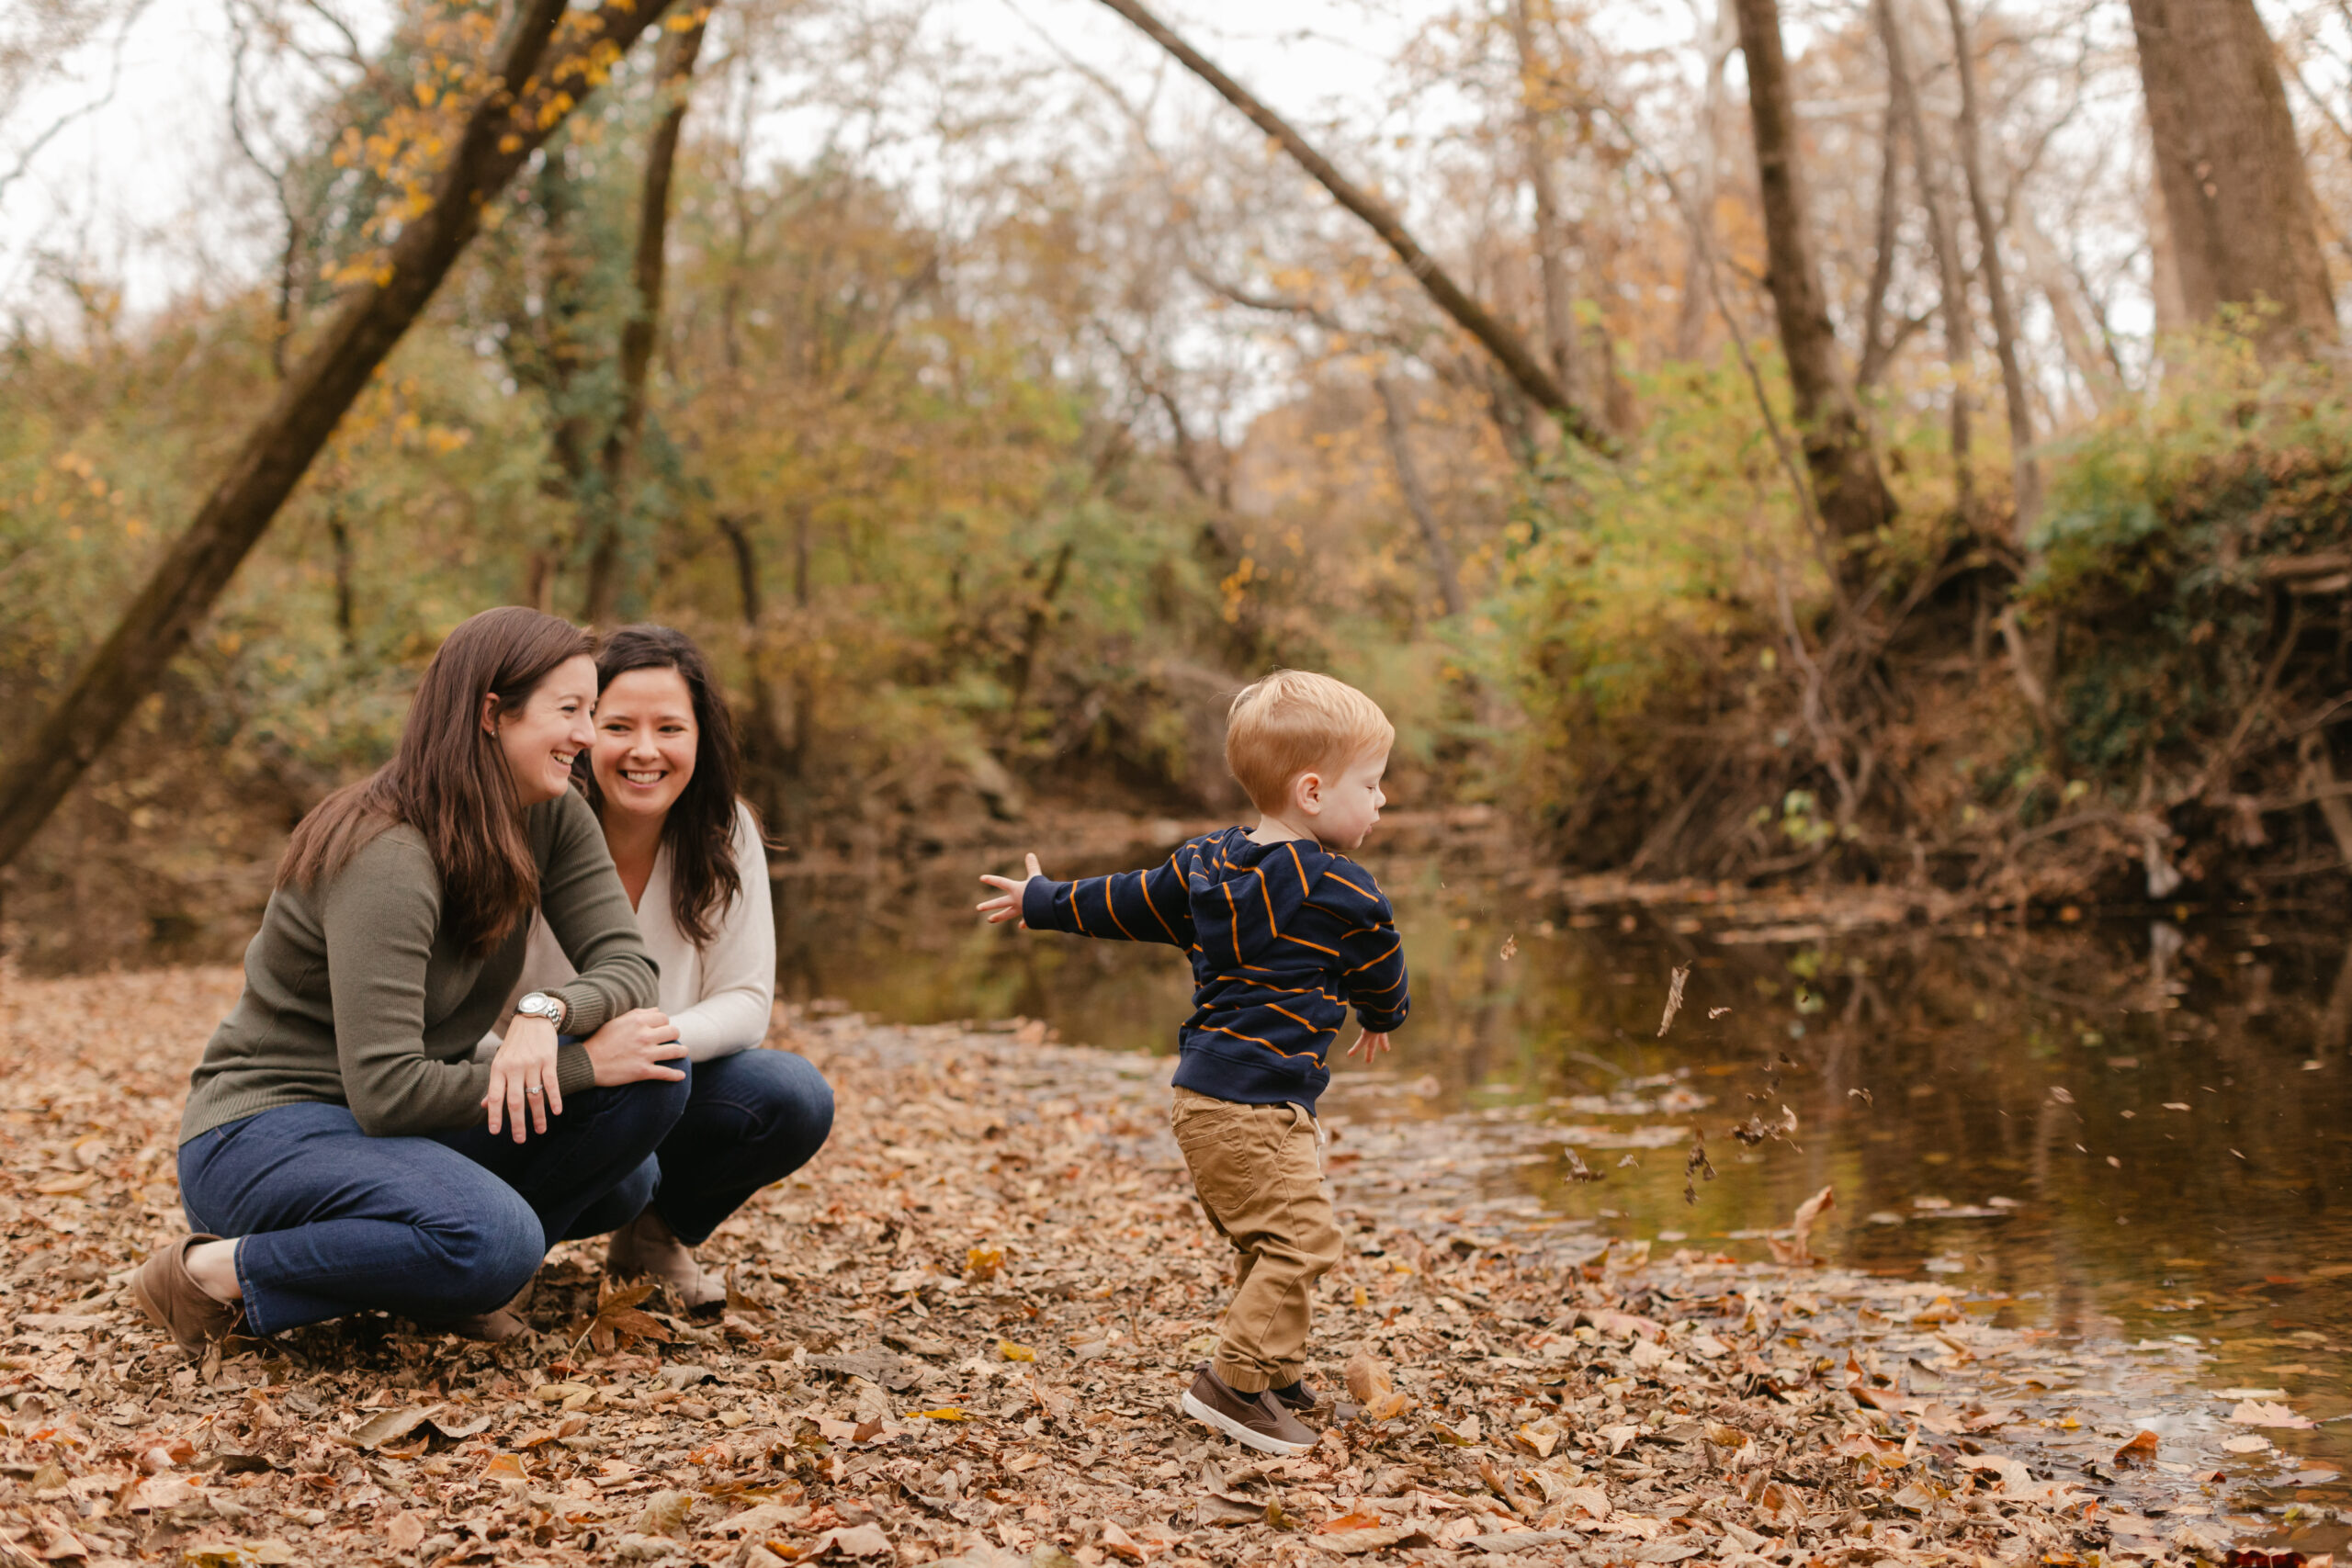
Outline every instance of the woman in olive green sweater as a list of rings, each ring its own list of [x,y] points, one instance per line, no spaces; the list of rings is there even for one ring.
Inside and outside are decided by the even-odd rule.
[[[633,1180],[684,1109],[688,1086],[684,1045],[598,1029],[607,1019],[656,1005],[657,976],[593,810],[571,786],[571,761],[590,743],[597,679],[586,633],[526,608],[474,615],[450,635],[425,671],[394,760],[369,779],[332,795],[298,825],[245,964],[246,988],[193,1071],[177,1168],[194,1232],[151,1258],[132,1281],[145,1310],[192,1353],[237,1327],[261,1335],[372,1307],[498,1338],[526,1327],[506,1304],[584,1212]],[[523,998],[494,1059],[476,1064],[470,1051],[506,1005],[536,906],[579,973],[566,985]]]

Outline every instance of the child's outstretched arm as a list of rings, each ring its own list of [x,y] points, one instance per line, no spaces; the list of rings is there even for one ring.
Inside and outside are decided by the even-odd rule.
[[[982,873],[980,881],[1001,890],[1000,896],[981,901],[977,907],[989,923],[999,924],[1012,920],[1026,928],[1022,913],[1023,892],[1029,879],[1041,879],[1043,875],[1038,857],[1033,852],[1025,856],[1025,875],[1021,881]]]
[[[1158,942],[1187,948],[1195,941],[1185,879],[1177,854],[1153,868],[1061,883],[1044,876],[1035,854],[1026,856],[1026,876],[1022,880],[983,874],[982,881],[1001,892],[977,907],[989,923],[1019,922],[1022,926],[1116,940]]]

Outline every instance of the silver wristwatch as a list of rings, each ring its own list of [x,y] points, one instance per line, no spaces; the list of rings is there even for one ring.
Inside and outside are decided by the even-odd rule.
[[[560,1028],[568,1010],[564,999],[555,994],[535,991],[523,996],[515,1005],[514,1011],[518,1016],[543,1018],[557,1029]]]

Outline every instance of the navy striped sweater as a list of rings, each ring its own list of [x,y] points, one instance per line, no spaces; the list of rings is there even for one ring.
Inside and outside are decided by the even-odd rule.
[[[1383,1033],[1403,1024],[1409,1007],[1405,963],[1389,903],[1363,867],[1306,839],[1260,846],[1238,826],[1185,842],[1158,867],[1070,882],[1033,877],[1023,889],[1022,916],[1028,927],[1110,939],[1167,942],[1188,950],[1195,978],[1195,1010],[1182,1030],[1174,1086],[1232,1103],[1297,1103],[1310,1111],[1329,1079],[1329,1052],[1352,1004],[1364,1030]]]

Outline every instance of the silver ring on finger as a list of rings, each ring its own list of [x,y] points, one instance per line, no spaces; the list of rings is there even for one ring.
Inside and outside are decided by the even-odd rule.
[[[527,1096],[537,1096],[543,1093],[542,1086],[533,1085],[526,1088],[525,1092]]]

